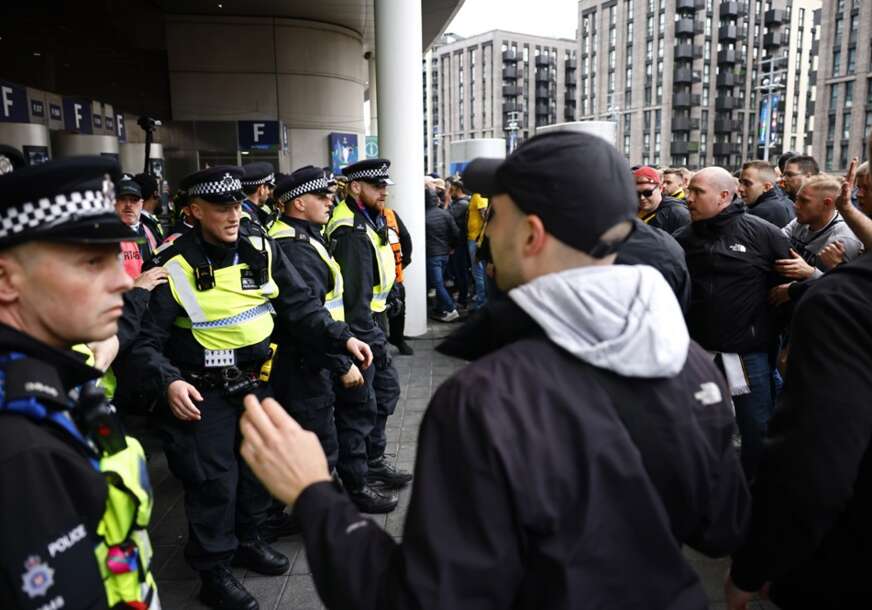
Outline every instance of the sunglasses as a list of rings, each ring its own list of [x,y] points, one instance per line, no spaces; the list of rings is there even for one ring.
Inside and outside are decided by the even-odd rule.
[[[643,191],[638,191],[637,194],[639,198],[650,198],[654,193],[656,189],[651,189]]]

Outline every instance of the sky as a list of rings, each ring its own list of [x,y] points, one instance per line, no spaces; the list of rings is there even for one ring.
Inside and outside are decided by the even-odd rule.
[[[466,0],[454,19],[444,31],[464,36],[471,36],[495,29],[501,29],[526,34],[574,39],[578,21],[578,0]]]

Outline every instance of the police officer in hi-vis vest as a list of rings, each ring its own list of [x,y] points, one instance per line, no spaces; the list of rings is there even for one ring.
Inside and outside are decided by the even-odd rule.
[[[386,339],[386,302],[395,280],[395,259],[383,213],[388,185],[393,184],[388,173],[390,162],[383,159],[370,159],[347,166],[341,171],[348,181],[346,198],[336,206],[326,229],[333,256],[341,266],[344,282],[344,302],[345,318],[355,335],[371,345],[375,360],[375,371],[364,373],[368,387],[372,389],[369,414],[361,412],[362,402],[355,401],[354,411],[360,411],[360,418],[344,431],[339,426],[340,456],[338,471],[353,500],[363,512],[388,512],[396,506],[396,496],[389,491],[403,486],[411,480],[411,474],[398,469],[385,458],[385,428],[387,419],[396,407],[400,392],[397,373],[391,362]],[[371,483],[385,488],[384,502],[375,497],[355,496],[355,491],[368,488]],[[351,413],[351,407],[343,396],[337,396],[336,414]],[[368,461],[361,463],[359,457],[364,451]],[[344,455],[355,456],[354,460],[346,460]]]
[[[350,353],[365,369],[372,357],[368,346],[352,336],[346,324],[334,320],[271,239],[267,238],[254,223],[241,223],[242,169],[231,166],[219,166],[197,172],[181,181],[195,226],[158,254],[155,262],[167,270],[168,283],[154,289],[143,328],[132,350],[151,392],[167,399],[162,428],[169,468],[183,482],[189,535],[184,557],[202,577],[201,602],[220,608],[257,608],[257,602],[228,569],[231,563],[265,575],[280,575],[289,569],[289,559],[266,544],[259,531],[272,500],[238,456],[238,420],[244,395],[264,392],[259,373],[270,356],[270,342],[276,324],[291,340],[303,342],[312,353]]]
[[[20,168],[0,177],[0,438],[0,608],[31,610],[46,608],[104,609],[109,608],[158,609],[160,605],[151,571],[152,552],[146,529],[154,503],[143,452],[137,440],[125,436],[116,412],[94,383],[102,372],[86,364],[84,357],[70,350],[74,345],[105,341],[116,334],[122,310],[122,294],[134,285],[120,262],[120,243],[139,238],[115,216],[113,181],[121,174],[116,161],[103,157],[76,157]]]

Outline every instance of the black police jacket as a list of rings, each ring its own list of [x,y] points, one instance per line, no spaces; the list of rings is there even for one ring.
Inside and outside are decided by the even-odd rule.
[[[748,212],[753,215],[761,218],[773,224],[779,228],[786,226],[795,216],[794,204],[779,187],[774,187],[760,195],[755,204],[748,206]]]
[[[107,601],[94,551],[97,539],[96,528],[104,513],[108,487],[104,478],[89,462],[89,451],[68,432],[54,423],[0,410],[0,559],[0,608],[27,610],[49,607],[95,610],[107,608]],[[51,366],[58,373],[62,387],[56,389],[64,395],[71,389],[100,376],[100,372],[88,366],[75,353],[56,350],[0,323],[0,353],[19,352]]]
[[[768,427],[768,438],[752,488],[753,510],[750,534],[744,547],[734,556],[732,575],[737,585],[747,591],[758,590],[765,581],[772,581],[772,599],[782,607],[837,607],[826,603],[845,595],[864,591],[862,599],[850,604],[846,598],[839,607],[865,607],[872,592],[870,549],[872,545],[872,409],[872,376],[869,371],[872,347],[872,257],[868,254],[835,269],[813,283],[795,310],[791,334],[791,346],[782,401]]]
[[[663,196],[661,203],[651,220],[647,224],[656,228],[661,229],[671,234],[683,226],[687,225],[691,222],[688,208],[685,203],[677,199],[667,196]]]
[[[725,383],[707,354],[692,343],[684,369],[675,377],[658,379],[624,378],[580,361],[550,341],[528,315],[512,302],[489,303],[468,327],[438,348],[445,353],[476,359],[442,385],[431,400],[420,429],[413,490],[401,545],[358,513],[349,499],[327,482],[305,488],[295,505],[313,578],[326,607],[360,609],[510,608],[543,610],[584,607],[697,609],[708,606],[701,582],[681,554],[682,543],[711,555],[725,555],[742,541],[750,501],[732,441],[734,424]],[[635,408],[623,412],[648,433],[635,437],[618,413],[628,404]],[[709,384],[704,401],[694,397],[703,383]]]
[[[691,281],[691,296],[687,319],[690,336],[708,350],[730,353],[743,353],[767,351],[774,331],[768,297],[769,288],[782,282],[773,270],[775,260],[789,258],[790,242],[775,225],[747,213],[742,201],[735,201],[718,215],[710,219],[693,223],[672,234],[684,250]]]
[[[625,265],[649,265],[658,270],[672,289],[685,315],[689,304],[691,283],[682,248],[671,235],[662,230],[646,224],[638,219],[633,219],[634,229],[626,241],[620,246],[615,263]]]
[[[316,241],[327,247],[318,228],[306,221],[281,215],[280,220],[296,230],[298,238],[284,238],[275,240],[277,247],[283,252],[320,303],[324,303],[326,294],[334,288],[333,278],[329,269],[310,242]],[[312,369],[324,368],[341,375],[346,373],[351,368],[352,360],[345,350],[338,354],[323,353],[314,353],[301,348],[280,329],[273,337],[281,343],[280,349],[291,350]]]
[[[141,330],[130,350],[129,362],[141,372],[143,391],[147,398],[162,399],[169,384],[183,377],[180,370],[198,370],[203,368],[205,350],[196,340],[191,331],[174,325],[175,318],[187,315],[174,298],[168,284],[162,284],[152,291],[147,313],[143,320]],[[271,300],[276,313],[276,328],[290,339],[302,342],[307,348],[320,353],[345,351],[345,343],[352,336],[345,324],[334,321],[308,287],[296,269],[271,239],[266,239],[267,247],[272,249],[272,276],[279,288],[279,295]],[[174,241],[172,245],[157,255],[155,264],[162,264],[180,253],[196,268],[204,258],[204,249],[216,270],[233,265],[238,249],[240,260],[244,261],[241,243],[231,247],[212,246],[202,240],[198,229],[187,232]],[[268,357],[270,338],[257,344],[237,349],[237,365],[262,363]],[[241,226],[240,239],[246,232],[246,224]]]

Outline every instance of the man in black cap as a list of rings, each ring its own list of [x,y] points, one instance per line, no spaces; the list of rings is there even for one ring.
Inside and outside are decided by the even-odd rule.
[[[244,213],[250,220],[258,224],[267,231],[275,216],[275,211],[272,205],[272,192],[275,185],[275,175],[273,166],[267,162],[255,162],[243,166],[242,187],[246,197],[242,204]]]
[[[289,559],[265,544],[258,532],[270,503],[269,496],[238,460],[237,423],[243,394],[264,391],[258,380],[261,367],[269,359],[270,339],[276,324],[314,353],[350,352],[365,369],[372,359],[368,346],[352,336],[346,325],[333,320],[274,242],[241,221],[242,169],[231,166],[218,166],[191,174],[181,182],[196,226],[158,254],[155,262],[167,269],[168,283],[153,290],[148,316],[132,351],[142,373],[143,387],[153,397],[166,400],[162,428],[169,467],[183,482],[190,536],[184,553],[190,565],[201,574],[203,585],[199,596],[204,603],[221,608],[257,608],[257,602],[228,569],[231,562],[257,572],[274,576],[288,571]]]
[[[115,214],[112,182],[120,173],[116,161],[103,157],[76,157],[18,169],[0,176],[0,376],[3,380],[0,400],[0,607],[27,610],[46,608],[156,608],[160,606],[150,571],[151,549],[145,529],[153,501],[142,449],[137,441],[124,435],[116,414],[94,382],[103,374],[71,350],[74,345],[105,341],[115,335],[122,310],[122,295],[134,284],[119,262],[119,243],[138,238]]]
[[[335,320],[344,321],[342,274],[338,264],[329,253],[320,231],[329,220],[332,203],[330,192],[333,183],[319,167],[305,166],[277,184],[275,195],[281,214],[270,227],[269,234],[298,271],[310,289]],[[345,354],[314,353],[298,345],[278,328],[272,337],[277,346],[270,373],[271,392],[300,424],[318,436],[332,472],[338,460],[337,422],[344,422],[345,412],[334,414],[333,376],[340,378],[342,387],[353,388],[363,386],[364,378],[354,361]],[[279,503],[263,528],[267,537],[283,535],[296,530],[282,513],[284,505]]]
[[[158,181],[154,176],[141,173],[134,176],[134,179],[140,187],[143,200],[143,205],[141,215],[141,221],[145,225],[154,233],[158,241],[162,240],[164,235],[164,231],[159,218],[162,212],[161,197],[161,193]]]
[[[360,391],[351,396],[341,391],[337,397],[337,413],[347,409],[359,415],[352,426],[339,425],[340,455],[338,471],[350,494],[360,509],[366,512],[388,512],[396,506],[397,497],[389,491],[403,486],[411,480],[411,475],[398,469],[385,458],[386,437],[385,430],[387,419],[394,411],[400,395],[399,379],[388,352],[386,335],[388,326],[386,315],[387,300],[396,279],[395,260],[383,211],[387,195],[387,186],[393,184],[388,172],[390,161],[383,159],[369,159],[345,167],[342,171],[348,182],[346,198],[334,208],[326,233],[333,253],[343,272],[345,318],[355,335],[372,346],[375,359],[375,370],[366,376],[366,386],[372,390],[375,408],[367,417],[364,413],[365,404],[373,405],[372,400]],[[371,492],[370,483],[380,484],[387,489],[384,495]],[[360,460],[365,450],[367,462]]]
[[[132,176],[125,174],[118,183],[115,206],[116,212],[123,223],[129,226],[141,238],[138,249],[139,260],[127,261],[128,252],[124,252],[125,256],[125,265],[130,267],[127,272],[136,271],[130,275],[136,279],[141,271],[143,262],[151,259],[161,240],[160,233],[156,233],[154,229],[142,222],[143,206],[143,198],[141,188],[138,182],[134,180]]]
[[[726,555],[741,542],[748,514],[748,494],[733,441],[734,422],[726,385],[708,355],[689,339],[677,300],[659,273],[650,267],[611,265],[616,250],[631,229],[636,210],[633,179],[619,151],[596,135],[557,131],[530,139],[506,159],[475,159],[464,172],[465,186],[490,197],[489,235],[498,285],[510,298],[489,304],[439,350],[475,360],[437,389],[419,432],[415,483],[401,544],[359,514],[331,483],[318,445],[272,401],[246,400],[242,454],[275,495],[295,503],[311,571],[321,598],[331,608],[575,608],[584,607],[697,609],[709,605],[701,581],[681,553],[684,543],[708,555]]]

